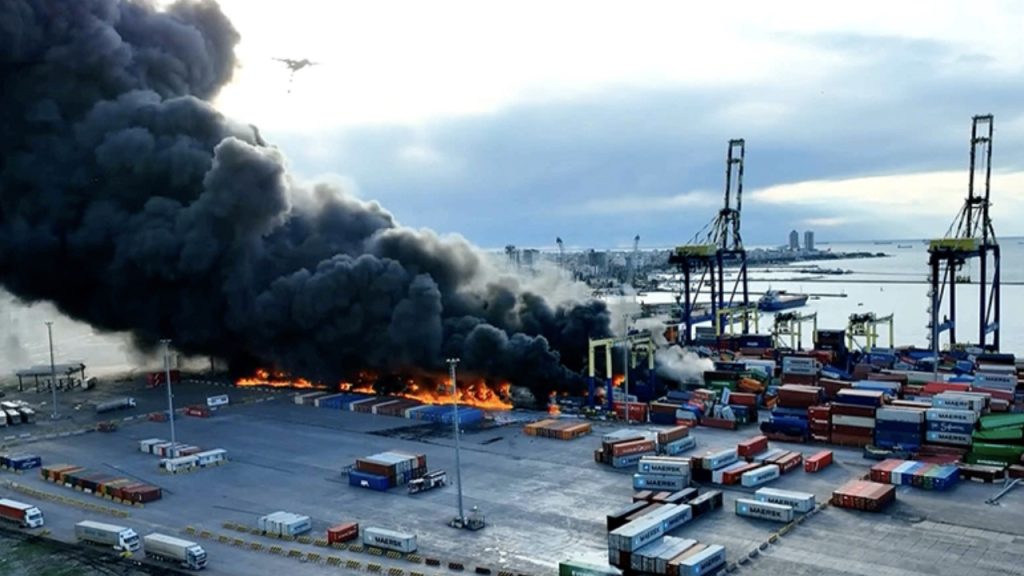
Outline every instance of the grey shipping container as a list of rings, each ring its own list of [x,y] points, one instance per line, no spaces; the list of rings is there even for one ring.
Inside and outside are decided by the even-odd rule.
[[[757,501],[753,499],[741,499],[736,499],[735,510],[737,515],[780,522],[788,522],[792,521],[794,516],[792,507],[783,505]]]

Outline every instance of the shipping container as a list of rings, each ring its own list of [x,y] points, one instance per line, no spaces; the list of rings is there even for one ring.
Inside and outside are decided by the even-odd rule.
[[[741,478],[742,485],[746,487],[755,487],[766,483],[778,478],[780,474],[780,470],[779,466],[773,464],[769,464],[743,474]]]
[[[348,473],[349,484],[352,486],[363,487],[379,491],[385,491],[392,487],[388,477],[373,474],[356,470],[350,470]]]
[[[650,517],[658,520],[662,523],[664,532],[666,533],[674,530],[693,519],[692,509],[689,505],[683,504],[681,505],[666,505],[654,512],[650,514]]]
[[[668,490],[677,491],[687,487],[690,480],[689,476],[650,474],[633,474],[633,484],[634,490]]]
[[[699,553],[684,558],[680,563],[677,572],[678,576],[705,576],[716,572],[725,565],[726,559],[725,548],[719,545],[710,545]]]
[[[689,502],[695,518],[699,517],[723,506],[723,493],[718,490],[710,490],[698,496]]]
[[[749,458],[768,449],[768,439],[765,435],[760,435],[745,441],[741,442],[737,446],[737,452],[739,457],[744,458]]]
[[[735,514],[742,516],[787,523],[792,521],[794,517],[794,510],[791,506],[758,501],[757,499],[738,498],[735,503]]]
[[[791,491],[768,488],[760,488],[754,494],[754,499],[764,502],[792,507],[795,512],[805,513],[811,511],[815,506],[815,495],[808,493]]]
[[[688,436],[678,440],[661,445],[662,452],[666,455],[673,456],[683,453],[696,447],[696,439],[692,436]]]
[[[151,454],[153,446],[159,444],[166,443],[166,440],[154,438],[142,440],[139,443],[139,447],[140,451],[144,453]]]
[[[346,542],[355,539],[359,537],[359,524],[354,522],[349,522],[337,525],[328,528],[326,533],[328,543],[330,544]]]
[[[707,470],[715,470],[734,463],[738,461],[737,449],[733,448],[713,453],[708,453],[701,457],[702,467]]]
[[[220,464],[227,460],[225,449],[212,449],[195,454],[198,465],[203,467]]]
[[[690,460],[686,458],[656,457],[645,456],[638,461],[638,472],[646,474],[654,474],[688,476],[690,475]]]
[[[623,456],[613,457],[611,461],[612,468],[622,469],[625,468],[632,468],[637,466],[642,458],[644,458],[647,453],[640,453],[636,454],[632,454]]]
[[[629,505],[611,514],[607,515],[606,519],[607,531],[610,532],[620,527],[626,523],[626,518],[650,505],[645,499],[639,501],[635,501]]]
[[[922,410],[909,409],[892,407],[881,407],[876,410],[875,418],[879,421],[887,421],[911,423],[920,425],[925,419],[926,412]]]
[[[391,550],[403,553],[412,553],[416,551],[417,547],[417,539],[416,535],[378,528],[369,527],[363,530],[362,535],[364,545]]]
[[[632,552],[664,535],[664,526],[660,519],[644,516],[625,525],[613,531],[608,534],[609,552],[620,551]]]

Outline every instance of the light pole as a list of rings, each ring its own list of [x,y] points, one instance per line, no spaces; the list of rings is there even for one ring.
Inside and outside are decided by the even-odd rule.
[[[55,366],[55,361],[53,345],[52,326],[52,320],[44,323],[47,325],[49,342],[51,372],[52,408],[52,419],[56,420],[59,418],[57,402],[57,382]]]
[[[161,341],[164,345],[164,358],[165,376],[167,389],[168,407],[168,415],[170,426],[170,440],[172,444],[171,452],[176,452],[176,443],[174,421],[174,412],[172,390],[170,370],[170,349],[171,339],[162,339]]]
[[[629,353],[628,322],[629,317],[628,313],[624,315],[624,332],[623,336],[624,354],[624,391],[625,395],[624,399],[625,411],[625,423],[628,427],[630,423],[629,385]]]
[[[458,412],[458,403],[456,377],[456,366],[459,362],[459,358],[450,358],[446,360],[449,366],[449,370],[452,389],[453,413],[453,422],[455,438],[456,468],[456,477],[458,497],[458,519],[460,526],[465,526],[465,520],[463,504],[463,500],[461,476],[460,449],[460,436]]]

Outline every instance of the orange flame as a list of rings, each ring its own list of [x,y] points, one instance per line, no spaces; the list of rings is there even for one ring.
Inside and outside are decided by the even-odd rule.
[[[549,415],[556,416],[561,414],[560,406],[558,405],[557,400],[558,393],[554,391],[549,394],[549,402],[547,410]]]
[[[468,382],[460,381],[457,394],[459,404],[490,410],[511,410],[513,406],[510,399],[511,384],[503,381],[496,386],[489,385],[486,380],[478,378]],[[448,375],[431,378],[418,379],[411,377],[404,378],[404,389],[392,395],[417,400],[426,404],[439,405],[451,404],[452,397]],[[237,386],[263,386],[320,389],[328,389],[328,387],[299,378],[289,378],[283,373],[259,369],[254,377],[238,379]],[[377,391],[374,386],[378,379],[378,374],[367,370],[362,370],[356,374],[352,381],[341,382],[338,387],[339,391],[376,395]]]
[[[274,372],[264,369],[257,369],[254,376],[246,378],[241,378],[236,382],[236,386],[245,387],[257,386],[264,387],[288,388],[309,389],[326,389],[327,387],[323,385],[313,383],[305,379],[299,378],[290,378],[282,372]]]
[[[624,374],[614,374],[612,381],[612,385],[617,388],[622,386],[624,382],[625,378]]]

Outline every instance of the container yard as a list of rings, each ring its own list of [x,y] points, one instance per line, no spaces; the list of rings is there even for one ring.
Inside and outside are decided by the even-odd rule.
[[[567,443],[530,435],[518,424],[465,428],[462,439],[462,476],[466,508],[477,506],[491,524],[481,532],[462,532],[444,526],[456,506],[452,425],[363,412],[325,410],[294,402],[292,393],[264,392],[264,402],[233,403],[214,418],[177,420],[179,444],[188,447],[191,441],[223,446],[232,462],[197,474],[160,475],[156,465],[161,450],[173,448],[164,438],[168,424],[143,419],[110,435],[93,434],[33,442],[8,453],[38,456],[48,477],[84,480],[113,495],[107,505],[130,515],[111,522],[109,514],[86,512],[88,518],[127,527],[151,529],[200,544],[209,554],[208,573],[232,573],[274,565],[297,574],[325,574],[326,565],[305,564],[229,545],[233,537],[270,546],[278,539],[224,530],[225,522],[257,529],[259,518],[277,509],[309,520],[309,531],[298,535],[340,542],[364,541],[362,525],[414,537],[419,556],[475,567],[506,568],[516,574],[552,574],[567,560],[609,568],[608,533],[662,510],[674,526],[653,548],[628,558],[629,566],[666,567],[677,559],[676,573],[688,558],[709,548],[728,565],[748,559],[738,570],[754,574],[788,570],[828,574],[848,558],[847,546],[857,547],[865,562],[898,568],[916,561],[920,574],[930,574],[930,546],[961,547],[964,553],[948,562],[962,573],[1011,574],[1010,563],[1024,560],[1001,545],[1013,541],[1024,504],[1013,489],[994,506],[983,503],[1000,491],[1011,466],[994,466],[995,448],[978,456],[984,463],[960,466],[960,481],[944,487],[943,463],[939,457],[865,458],[864,448],[803,440],[799,442],[776,440],[751,425],[734,430],[696,425],[673,426],[589,421],[594,433]],[[389,484],[428,465],[449,471],[448,485],[410,496],[405,489],[378,491],[350,484],[351,472],[362,472]],[[55,537],[73,540],[73,525],[83,519],[81,508],[25,495],[0,481],[0,495],[39,507]],[[805,520],[762,550],[761,546],[788,524],[734,513],[739,499],[790,507]],[[86,503],[97,502],[96,497],[44,479],[38,469],[0,475],[51,494]],[[998,431],[998,437],[1015,438],[1020,421],[982,410],[975,419],[978,432]],[[113,501],[133,482],[161,489],[162,499],[126,507]],[[913,400],[890,400],[878,410],[955,410],[925,407],[917,394]],[[780,473],[759,486],[745,486],[742,475],[767,468]],[[597,452],[636,458],[618,468],[595,460]],[[182,382],[180,395],[209,393],[208,385]],[[835,406],[826,392],[802,391],[797,395]],[[683,454],[669,455],[665,449],[681,441],[693,443]],[[366,563],[367,554],[334,551],[340,557]],[[407,561],[383,558],[384,565],[409,570]],[[879,475],[902,466],[898,484]],[[637,483],[637,478],[668,481],[664,487]],[[304,554],[319,549],[295,542]],[[921,544],[916,547],[899,546],[909,538]],[[897,401],[918,403],[920,407],[892,404]],[[994,442],[991,434],[983,444],[1013,446]],[[498,541],[499,556],[488,550]]]

